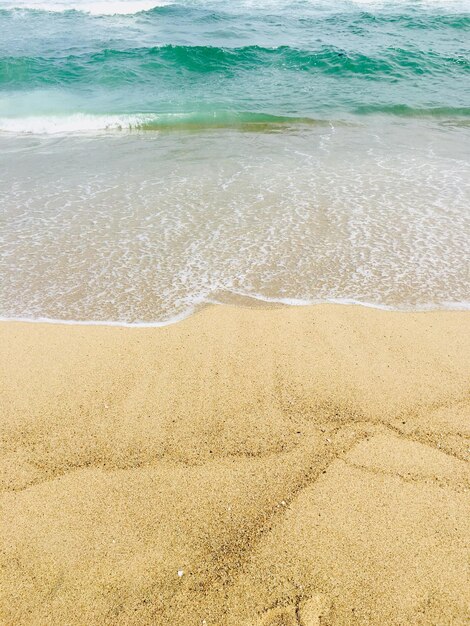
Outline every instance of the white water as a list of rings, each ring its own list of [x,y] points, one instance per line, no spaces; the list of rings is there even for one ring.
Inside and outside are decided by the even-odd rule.
[[[56,12],[61,12],[73,10],[80,11],[96,15],[112,15],[117,14],[121,15],[132,14],[151,9],[158,6],[164,6],[171,3],[163,0],[56,0],[24,0],[8,1],[3,2],[0,8],[11,9],[29,9]]]
[[[198,4],[217,7],[226,4],[226,0],[213,0],[206,2],[195,0],[180,0],[176,2],[169,0],[4,0],[1,4],[0,8],[9,9],[29,9],[56,12],[61,12],[73,10],[98,15],[128,15],[149,10],[156,7],[174,4]],[[309,3],[320,10],[328,10],[334,8],[335,4],[340,6],[343,10],[349,8],[353,9],[358,7],[367,9],[382,8],[392,4],[396,6],[401,3],[407,5],[414,4],[418,6],[429,6],[457,11],[470,9],[470,0],[417,0],[413,3],[408,0],[333,0],[309,0]],[[277,9],[287,4],[286,0],[239,0],[230,4],[242,10],[244,6],[251,9]]]
[[[396,309],[468,308],[470,277],[470,240],[468,128],[448,128],[437,123],[375,121],[365,126],[315,127],[265,133],[222,130],[198,132],[68,135],[0,135],[0,203],[3,215],[0,236],[1,275],[0,288],[0,317],[12,319],[71,321],[156,326],[183,318],[205,303],[256,300],[300,305],[316,302],[354,303]]]
[[[77,113],[77,114],[59,116],[53,115],[14,117],[0,117],[0,132],[13,133],[40,134],[70,133],[106,130],[126,130],[137,129],[147,123],[158,120],[158,116],[142,114],[120,115],[102,115]]]

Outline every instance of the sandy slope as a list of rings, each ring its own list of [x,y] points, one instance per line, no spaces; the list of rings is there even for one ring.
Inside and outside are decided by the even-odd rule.
[[[237,625],[409,624],[464,625],[470,618],[470,471],[470,313],[391,313],[356,307],[325,305],[264,310],[213,306],[176,325],[155,330],[12,323],[0,323],[1,457],[1,531],[2,553],[0,623],[7,625]]]

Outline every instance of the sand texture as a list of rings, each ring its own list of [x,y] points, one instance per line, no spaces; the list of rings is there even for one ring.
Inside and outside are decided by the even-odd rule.
[[[1,512],[0,624],[8,626],[96,626],[153,625],[178,626],[453,625],[469,624],[470,616],[470,418],[470,312],[399,313],[349,306],[321,305],[266,309],[214,306],[169,327],[148,329],[16,323],[0,323],[1,454],[0,458]]]

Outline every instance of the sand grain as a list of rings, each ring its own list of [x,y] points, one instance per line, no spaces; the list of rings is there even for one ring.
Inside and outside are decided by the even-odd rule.
[[[470,314],[461,312],[391,313],[357,307],[325,305],[264,310],[214,306],[174,326],[152,329],[0,323],[2,436],[0,457],[2,566],[0,623],[7,625],[119,625],[142,624],[220,626],[312,626],[328,624],[467,624],[469,619],[470,490],[469,457]]]

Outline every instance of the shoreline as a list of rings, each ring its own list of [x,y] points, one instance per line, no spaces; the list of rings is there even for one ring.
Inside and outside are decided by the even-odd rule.
[[[233,307],[245,309],[279,309],[293,307],[298,308],[324,306],[336,306],[359,307],[395,313],[465,312],[470,310],[470,301],[437,303],[431,304],[394,306],[390,305],[373,303],[351,299],[307,300],[288,298],[273,298],[233,293],[229,296],[235,300],[240,299],[237,303],[211,300],[196,304],[192,308],[166,320],[149,322],[142,321],[136,322],[130,322],[115,320],[84,320],[38,317],[16,317],[0,316],[0,324],[6,323],[45,324],[73,326],[94,326],[143,329],[160,328],[180,323],[210,307]]]
[[[470,540],[470,424],[470,313],[466,311],[386,311],[355,305],[319,304],[307,306],[208,306],[176,324],[153,328],[0,321],[0,398],[3,409],[0,468],[3,564],[0,624],[164,624],[244,626],[439,623],[465,624],[470,615],[467,557]]]

